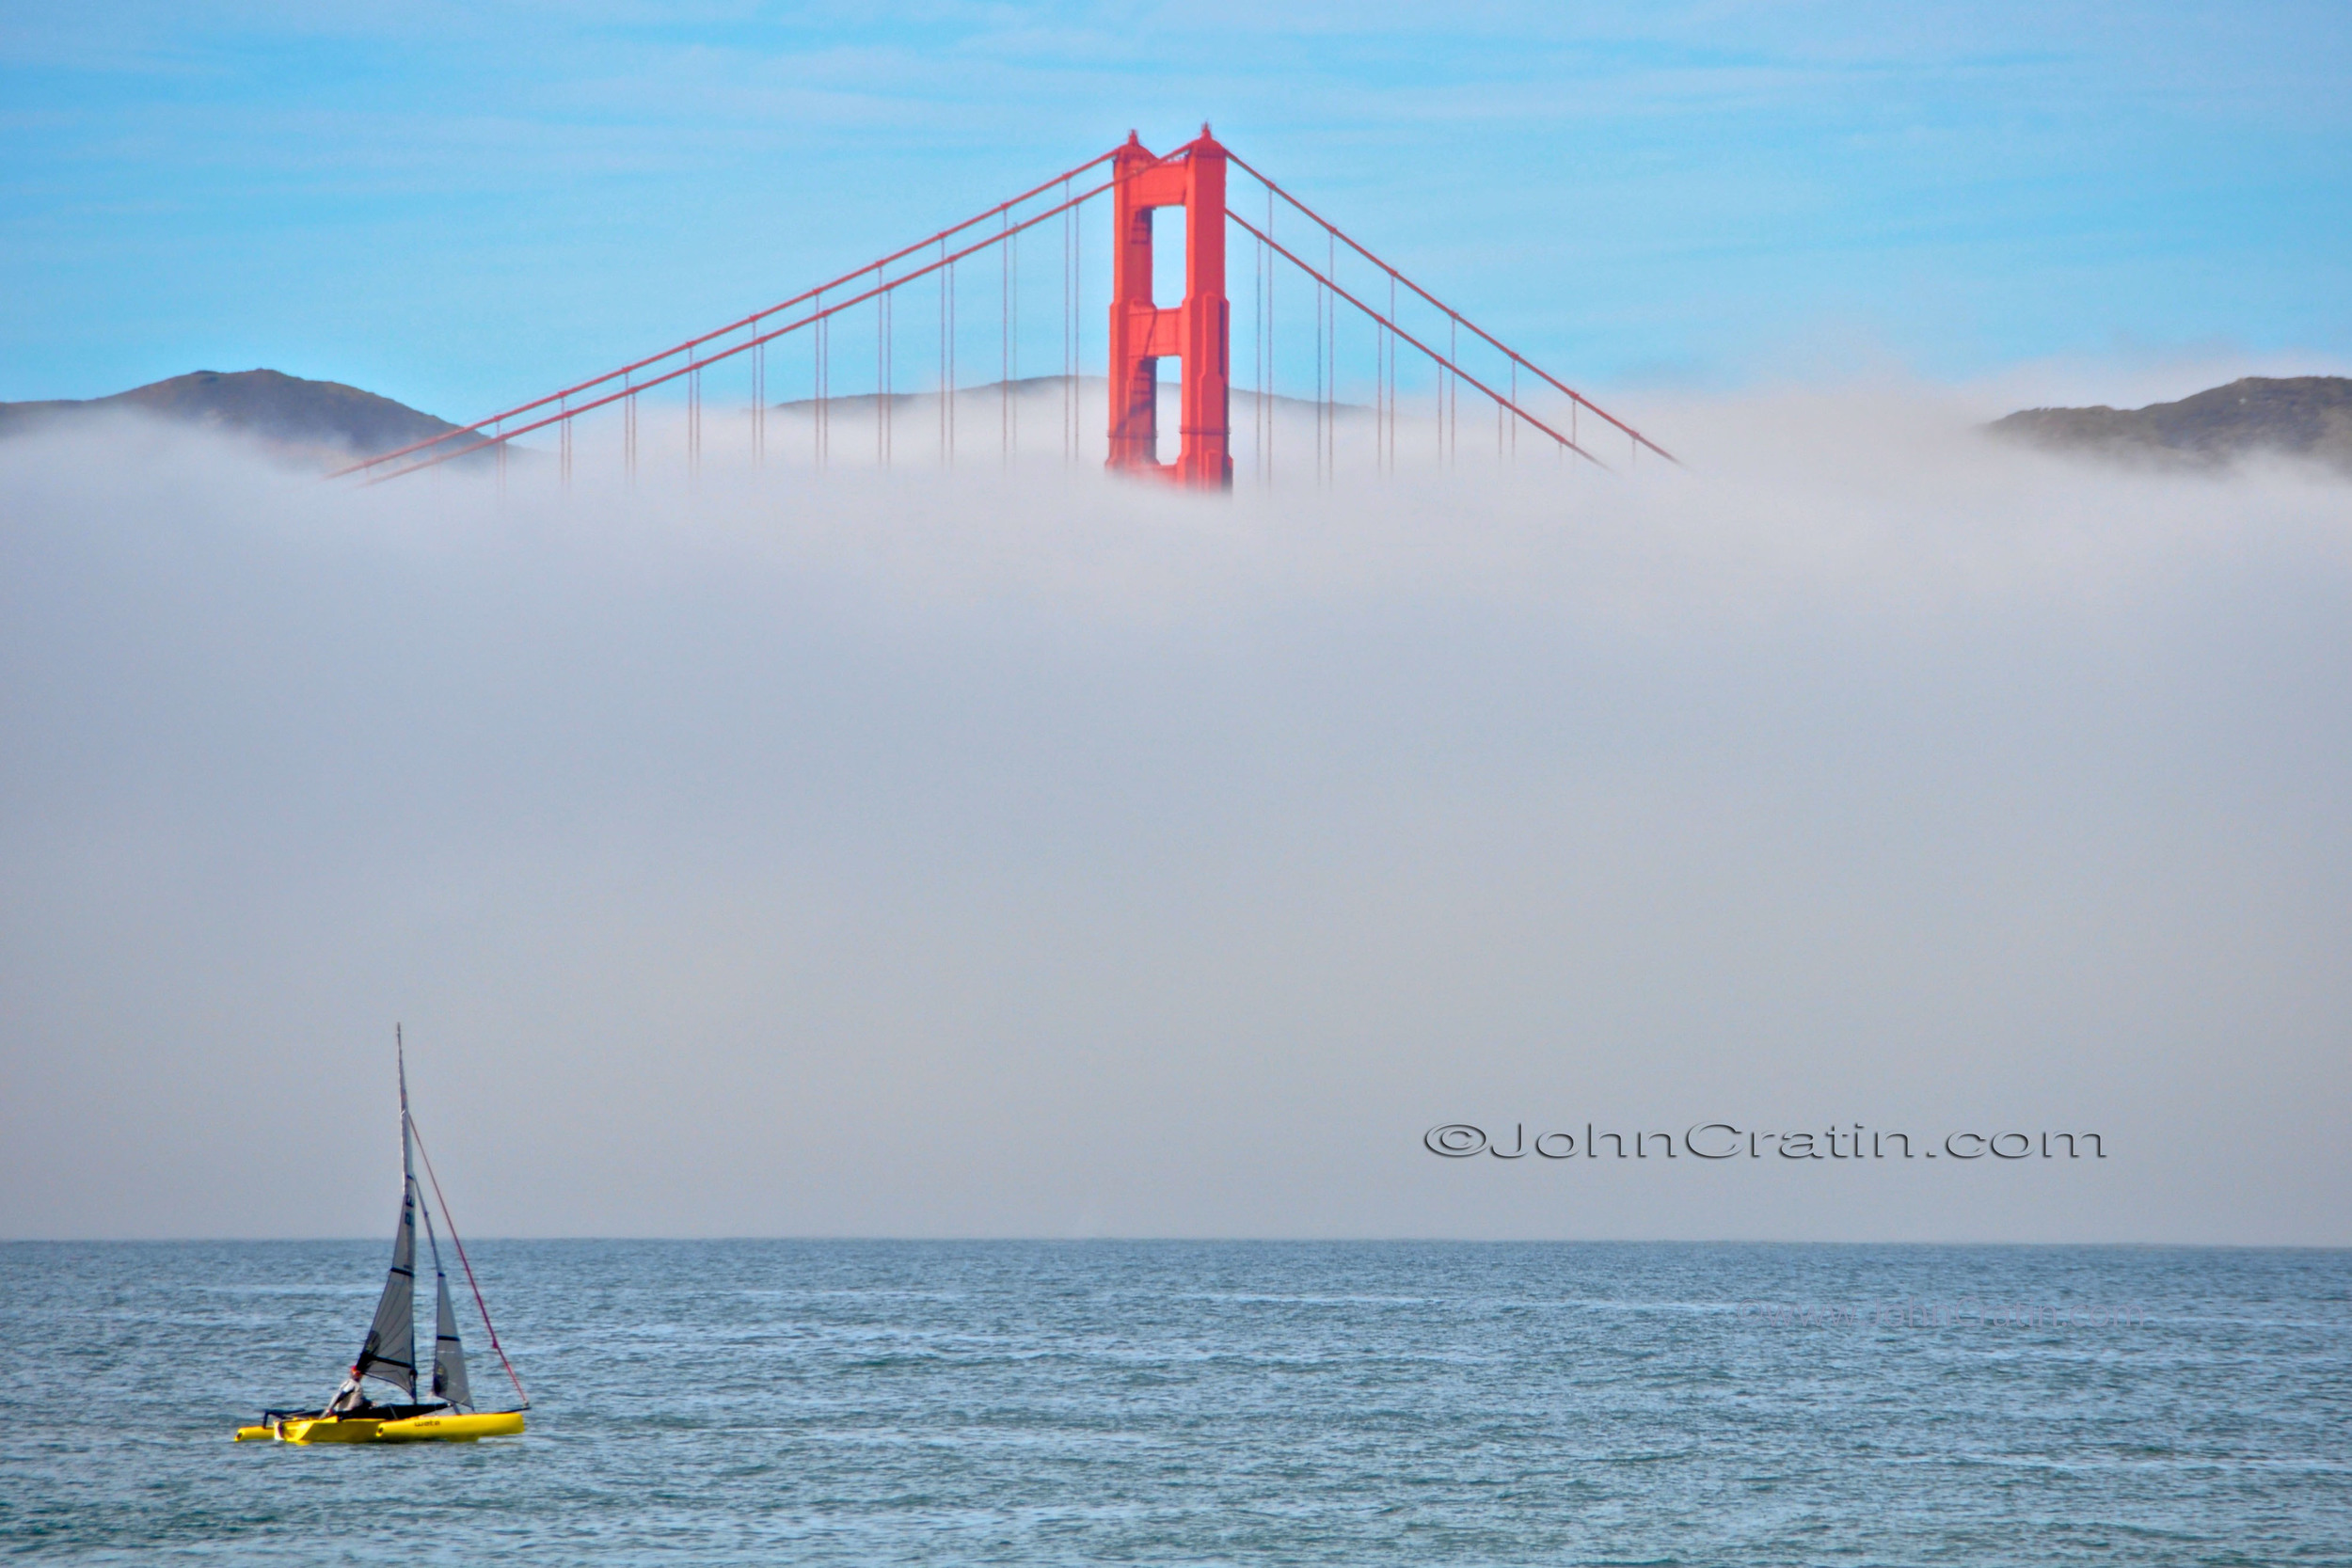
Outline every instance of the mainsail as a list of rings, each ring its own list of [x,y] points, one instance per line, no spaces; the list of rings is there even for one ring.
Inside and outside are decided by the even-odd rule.
[[[416,1195],[413,1180],[405,1184],[402,1211],[387,1281],[362,1350],[354,1367],[357,1377],[373,1377],[394,1384],[413,1397],[416,1379],[416,1358],[414,1338],[414,1243]]]
[[[396,1027],[403,1163],[403,1205],[387,1282],[354,1372],[355,1378],[375,1377],[398,1386],[413,1399],[417,1376],[414,1322],[414,1244],[419,1192],[414,1177],[409,1107],[405,1077],[405,1045]]]

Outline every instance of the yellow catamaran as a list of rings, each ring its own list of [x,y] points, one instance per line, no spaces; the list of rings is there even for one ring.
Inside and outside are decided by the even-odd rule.
[[[261,1423],[239,1428],[237,1441],[273,1439],[296,1444],[438,1441],[470,1442],[485,1437],[522,1433],[529,1399],[501,1347],[428,1158],[425,1174],[481,1315],[487,1339],[514,1386],[520,1404],[514,1410],[482,1412],[474,1406],[447,1278],[442,1270],[432,1213],[415,1176],[411,1151],[423,1152],[409,1108],[405,1073],[405,1048],[396,1025],[405,1191],[387,1282],[359,1355],[337,1394],[322,1409],[265,1410]],[[436,1276],[436,1323],[430,1402],[416,1401],[415,1230],[421,1216]],[[399,1390],[403,1403],[371,1401],[365,1384],[372,1379]]]

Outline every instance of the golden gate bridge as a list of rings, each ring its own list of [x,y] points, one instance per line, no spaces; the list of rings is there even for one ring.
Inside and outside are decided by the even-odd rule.
[[[573,479],[576,422],[618,404],[623,466],[633,479],[640,466],[640,399],[683,382],[687,462],[702,464],[705,371],[732,360],[748,369],[751,455],[763,462],[770,452],[769,350],[792,338],[807,347],[809,456],[820,467],[831,461],[835,414],[844,404],[871,402],[875,463],[890,467],[901,447],[899,407],[912,396],[935,396],[935,460],[952,466],[960,447],[958,363],[966,339],[961,275],[986,252],[997,261],[997,449],[1008,457],[1017,446],[1022,243],[1059,230],[1061,447],[1066,461],[1079,453],[1084,207],[1107,197],[1112,217],[1105,462],[1110,470],[1214,491],[1234,483],[1232,311],[1228,293],[1228,240],[1236,233],[1251,245],[1250,463],[1259,481],[1272,483],[1276,451],[1278,277],[1308,281],[1314,325],[1311,459],[1319,482],[1336,474],[1341,420],[1370,413],[1370,461],[1391,472],[1427,408],[1435,453],[1451,462],[1461,446],[1461,392],[1492,408],[1497,458],[1516,454],[1521,433],[1558,456],[1609,467],[1595,447],[1621,443],[1629,463],[1645,450],[1672,462],[1664,449],[1454,309],[1215,139],[1205,123],[1199,137],[1166,154],[1152,155],[1136,137],[981,213],[782,302],[589,379],[339,470],[375,483],[490,450],[503,476],[509,442],[552,428],[563,483]],[[871,314],[874,349],[871,393],[834,391],[833,330],[852,312]],[[937,340],[930,392],[901,394],[901,304],[929,304]],[[1184,214],[1182,302],[1155,303],[1153,213],[1169,208]],[[1369,325],[1371,406],[1340,403],[1342,319]],[[1177,448],[1173,462],[1161,461],[1159,360],[1179,361]],[[1401,410],[1400,360],[1430,378],[1425,404],[1416,386],[1411,420]],[[1233,170],[1254,183],[1263,202],[1245,213],[1227,199]]]

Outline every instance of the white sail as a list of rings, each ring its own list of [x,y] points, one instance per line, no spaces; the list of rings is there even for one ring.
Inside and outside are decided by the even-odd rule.
[[[405,1071],[405,1044],[395,1024],[403,1155],[403,1205],[387,1282],[355,1370],[355,1377],[375,1377],[398,1386],[413,1399],[417,1378],[414,1321],[414,1244],[419,1194],[413,1172],[409,1114]]]
[[[446,1277],[437,1266],[437,1301],[435,1354],[432,1388],[435,1395],[455,1406],[470,1408],[472,1404],[464,1355]]]
[[[355,1370],[358,1376],[378,1378],[400,1386],[413,1397],[416,1381],[414,1320],[414,1268],[415,1193],[413,1181],[405,1187],[402,1212],[386,1285]]]

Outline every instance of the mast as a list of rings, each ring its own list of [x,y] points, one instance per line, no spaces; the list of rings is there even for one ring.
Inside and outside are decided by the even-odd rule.
[[[404,1176],[401,1212],[386,1284],[361,1351],[352,1369],[353,1380],[373,1376],[399,1386],[414,1399],[416,1380],[414,1316],[414,1242],[418,1194],[412,1171],[410,1126],[405,1078],[405,1045],[396,1023],[396,1048],[400,1091]]]
[[[412,1155],[412,1126],[405,1069],[405,1044],[401,1023],[395,1023],[397,1070],[403,1159],[404,1193],[412,1196],[415,1190]]]

